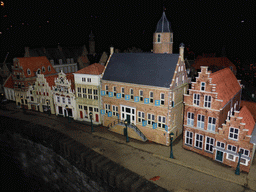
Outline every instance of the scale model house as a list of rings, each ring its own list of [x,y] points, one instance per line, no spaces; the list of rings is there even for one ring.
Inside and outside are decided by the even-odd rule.
[[[202,66],[198,77],[196,77],[196,82],[192,82],[192,87],[189,91],[189,94],[184,94],[184,104],[185,102],[184,118],[183,148],[187,149],[206,156],[235,168],[237,166],[239,154],[238,153],[241,149],[241,170],[249,172],[249,168],[254,155],[256,140],[256,135],[255,122],[249,110],[245,106],[241,108],[241,102],[242,86],[229,67],[213,73],[210,72],[206,66]]]
[[[102,108],[101,113],[103,121],[103,125],[108,127],[111,131],[124,134],[124,121],[128,120],[128,136],[137,139],[145,141],[148,140],[165,145],[170,145],[170,132],[174,133],[174,139],[182,133],[183,119],[183,94],[187,92],[189,80],[187,77],[184,60],[184,44],[180,45],[180,54],[173,54],[173,34],[164,11],[163,14],[157,25],[156,31],[153,36],[153,53],[113,53],[113,48],[108,62],[102,78],[101,90],[102,102]]]

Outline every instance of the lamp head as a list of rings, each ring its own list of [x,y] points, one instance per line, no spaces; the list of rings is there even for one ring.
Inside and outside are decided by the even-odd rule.
[[[127,118],[124,122],[126,126],[128,123]]]

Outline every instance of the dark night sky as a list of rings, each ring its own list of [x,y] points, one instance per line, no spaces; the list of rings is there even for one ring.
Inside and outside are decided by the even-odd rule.
[[[153,47],[152,42],[152,38],[156,25],[162,14],[163,8],[163,1],[113,1],[106,1],[100,0],[88,1],[62,0],[60,4],[59,1],[40,0],[8,1],[3,0],[5,4],[1,9],[1,23],[0,27],[1,49],[0,62],[3,62],[6,52],[10,51],[9,60],[14,57],[23,55],[25,46],[37,47],[46,46],[57,47],[58,43],[61,45],[81,45],[86,44],[88,49],[88,37],[91,29],[95,35],[96,47],[96,52],[108,51],[111,44],[116,48],[123,49],[134,46],[138,47],[145,51],[150,51]],[[219,1],[201,0],[192,1],[190,0],[170,0],[164,2],[167,17],[171,23],[171,27],[174,33],[174,52],[178,52],[178,46],[182,41],[186,46],[190,44],[191,50],[198,54],[214,52],[221,53],[221,49],[225,44],[227,56],[232,57],[245,58],[249,57],[254,58],[256,53],[255,44],[255,5],[254,0]]]

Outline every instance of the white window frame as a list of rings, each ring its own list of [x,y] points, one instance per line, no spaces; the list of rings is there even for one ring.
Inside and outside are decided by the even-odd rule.
[[[185,144],[191,146],[193,146],[193,132],[187,131],[185,131]]]
[[[220,148],[225,149],[225,143],[224,142],[216,141],[216,146]],[[223,143],[223,148],[222,146]]]
[[[88,92],[88,99],[93,99],[93,95],[92,90],[93,92],[92,88],[87,90]]]
[[[118,106],[112,105],[112,108],[113,116],[118,116]]]
[[[113,86],[113,95],[116,96],[116,86]]]
[[[145,113],[140,111],[138,111],[138,123],[142,123],[143,120],[145,120]]]
[[[164,105],[165,99],[165,94],[164,93],[160,93],[160,105]]]
[[[68,104],[71,104],[71,100],[72,99],[68,98]]]
[[[194,93],[193,96],[193,105],[199,106],[200,104],[200,94],[198,94]]]
[[[148,112],[148,119],[147,117],[148,123],[146,124],[150,125],[154,125],[152,124],[155,123],[155,115],[153,114],[149,114]]]
[[[82,77],[82,82],[86,82],[86,78],[84,77]]]
[[[240,162],[240,164],[247,166],[248,166],[248,160],[241,157]],[[244,159],[245,163],[243,161]]]
[[[205,82],[201,82],[200,90],[203,91],[205,91],[206,86],[204,85],[206,85]]]
[[[229,139],[238,141],[239,137],[239,129],[238,128],[230,127],[229,129],[229,133],[228,137]],[[237,133],[235,132],[237,129]],[[233,130],[233,131],[230,130],[234,129]],[[235,138],[236,135],[237,138]]]
[[[204,126],[205,116],[201,114],[198,114],[197,121],[197,127],[203,129],[204,129]]]
[[[77,89],[78,97],[82,97],[81,92],[81,87],[77,87]]]
[[[150,91],[149,94],[149,101],[150,103],[154,103],[154,99],[152,98],[154,98],[154,94],[153,91]],[[151,96],[151,94],[152,94],[152,95]]]
[[[87,78],[87,82],[91,83],[89,82],[91,82],[91,78]]]
[[[83,98],[87,98],[87,92],[86,88],[82,88],[83,94]]]
[[[60,103],[60,97],[57,97],[57,102]]]
[[[229,144],[227,146],[227,150],[235,153],[237,152],[237,147],[233,145]],[[231,148],[232,149],[229,149],[229,145]]]
[[[204,149],[203,148],[203,142],[204,136],[201,134],[196,133],[195,136],[195,140],[194,147],[200,149]],[[199,136],[199,139],[196,137]],[[201,148],[200,148],[200,144],[201,144]],[[202,141],[201,139],[202,137]]]
[[[166,117],[164,116],[158,116],[157,121],[157,127],[162,128],[164,128],[165,130],[166,122]]]
[[[80,109],[83,109],[83,106],[82,105],[78,105],[79,110]]]
[[[250,153],[250,150],[242,148],[239,148],[239,151],[241,151],[241,154],[245,156],[249,157]],[[249,152],[248,153],[246,156],[245,151]]]
[[[208,117],[208,121],[207,130],[212,131],[214,131],[215,133],[216,127],[216,120],[217,122],[216,118],[212,117]],[[213,121],[215,118],[215,123],[213,123]],[[211,118],[211,123],[210,121]]]
[[[206,136],[205,141],[205,151],[212,153],[213,153],[215,140],[216,139]],[[206,148],[209,146],[209,149]],[[209,138],[209,142],[207,141]]]
[[[190,112],[188,112],[187,115],[187,125],[190,126],[194,126],[194,113]],[[193,118],[192,119],[192,117],[193,117]]]
[[[212,96],[208,95],[205,95],[204,98],[204,107],[207,108],[211,108],[211,100]]]
[[[108,85],[105,85],[105,89],[107,96],[109,92],[108,89]]]
[[[62,97],[62,103],[65,103],[65,97]]]
[[[94,100],[98,100],[99,96],[98,98],[98,90],[97,89],[93,89],[93,98]]]
[[[236,157],[235,155],[228,153],[226,155],[226,159],[231,161],[235,161]],[[231,157],[230,158],[230,156],[231,156]]]

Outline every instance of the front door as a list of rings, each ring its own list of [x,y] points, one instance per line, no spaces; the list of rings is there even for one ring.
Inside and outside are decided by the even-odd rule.
[[[96,122],[99,122],[98,114],[95,114],[96,118]]]
[[[80,116],[81,120],[83,117],[83,113],[84,112],[80,111]]]
[[[216,160],[221,161],[222,163],[223,159],[223,152],[222,151],[218,151],[217,149],[216,154]]]
[[[128,114],[126,114],[126,118],[129,125],[131,121],[130,119],[130,115]]]
[[[67,111],[68,110],[64,109],[64,116],[67,117]]]

